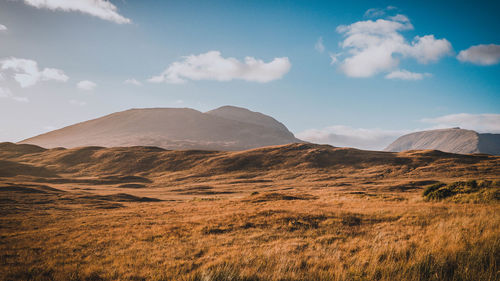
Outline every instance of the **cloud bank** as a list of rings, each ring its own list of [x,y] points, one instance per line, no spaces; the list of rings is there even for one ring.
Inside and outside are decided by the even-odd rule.
[[[320,129],[311,129],[300,132],[296,135],[297,138],[314,143],[327,144],[340,147],[353,147],[361,149],[374,150],[381,150],[391,143],[399,137],[410,132],[409,130],[386,130],[375,128],[370,129],[358,128],[354,128],[349,126],[339,125],[331,126]]]
[[[340,64],[340,70],[349,77],[370,77],[381,72],[389,72],[398,67],[401,59],[408,58],[413,58],[418,62],[424,64],[437,61],[444,56],[452,53],[452,47],[449,41],[445,39],[436,39],[434,35],[415,36],[411,42],[407,41],[401,32],[414,29],[409,19],[403,15],[399,14],[394,16],[383,19],[359,21],[349,25],[342,25],[337,27],[337,32],[344,35],[344,40],[340,43],[340,47],[346,51],[347,55]]]
[[[482,44],[483,45],[476,45],[462,51],[458,54],[457,59],[463,62],[467,62],[480,65],[492,65],[500,63],[500,45],[490,44],[486,45]]]
[[[236,79],[254,82],[265,83],[282,78],[291,69],[291,63],[287,57],[275,58],[270,62],[266,63],[264,61],[250,57],[245,57],[244,61],[242,62],[234,58],[224,58],[219,51],[209,51],[209,52],[197,55],[191,55],[183,57],[183,60],[173,63],[163,72],[159,76],[154,76],[147,81],[157,83],[163,82],[177,84],[184,83],[188,80],[206,80],[227,81],[236,80]]]
[[[44,9],[57,10],[62,11],[71,12],[75,11],[94,16],[102,19],[120,24],[124,24],[132,22],[131,20],[121,15],[117,12],[117,7],[109,1],[103,0],[24,0],[25,4],[35,7],[39,9],[44,8]]]
[[[13,76],[15,81],[17,81],[22,88],[26,88],[32,86],[41,81],[47,81],[52,80],[62,82],[66,82],[69,78],[63,71],[58,69],[52,68],[45,68],[40,70],[36,61],[25,59],[11,57],[0,61],[1,71],[9,71],[13,72]]]

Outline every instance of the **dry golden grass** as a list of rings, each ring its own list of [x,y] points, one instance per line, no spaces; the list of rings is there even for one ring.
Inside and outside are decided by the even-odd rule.
[[[78,150],[79,157],[68,157],[76,151],[59,150],[19,152],[2,151],[3,160],[33,168],[9,173],[0,165],[0,280],[500,280],[500,206],[497,202],[479,204],[425,201],[422,196],[422,188],[438,181],[449,183],[460,180],[478,179],[499,180],[499,157],[477,156],[458,156],[433,152],[384,153],[293,145],[246,152],[155,152],[138,154],[137,150],[123,148]],[[114,157],[125,173],[105,172]],[[134,165],[123,162],[123,153],[133,155]],[[150,159],[156,166],[140,159]],[[151,202],[155,197],[163,201]]]

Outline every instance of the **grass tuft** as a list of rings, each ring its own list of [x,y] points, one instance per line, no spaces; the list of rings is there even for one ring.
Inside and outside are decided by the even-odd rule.
[[[423,195],[426,200],[433,201],[439,201],[447,199],[459,203],[490,203],[500,201],[500,183],[487,180],[481,181],[479,182],[475,180],[470,180],[468,181],[459,181],[448,184],[440,183],[435,184],[428,187],[424,190]]]

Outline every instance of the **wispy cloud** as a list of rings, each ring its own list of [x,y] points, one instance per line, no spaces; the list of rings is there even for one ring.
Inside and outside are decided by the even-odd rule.
[[[458,127],[466,129],[474,130],[479,132],[492,133],[500,133],[500,114],[475,114],[462,113],[458,114],[454,114],[448,115],[432,118],[427,118],[421,119],[422,122],[434,125],[434,128],[445,128]]]
[[[23,102],[25,103],[29,102],[29,99],[26,97],[13,96],[12,99],[18,102]]]
[[[119,14],[116,6],[109,1],[103,0],[24,0],[25,4],[41,9],[42,8],[46,9],[63,11],[70,12],[79,12],[97,17],[102,19],[120,24],[124,24],[132,22],[131,20]]]
[[[80,106],[85,106],[87,103],[86,102],[72,99],[72,100],[69,101],[70,104]]]
[[[474,64],[483,65],[492,65],[500,63],[500,45],[492,44],[485,45],[484,43],[480,45],[476,45],[469,48],[465,50],[460,51],[457,57],[457,59],[463,62],[469,62]]]
[[[338,62],[338,57],[343,54],[339,53],[329,53],[329,56],[331,60],[330,63],[330,65],[332,65]]]
[[[376,18],[384,16],[387,12],[392,11],[397,9],[397,7],[388,5],[390,6],[388,6],[384,8],[371,8],[365,11],[364,16],[364,17],[369,18]]]
[[[409,70],[397,70],[389,73],[384,77],[387,79],[392,79],[411,80],[420,80],[424,78],[424,77],[428,77],[433,76],[429,73],[418,73],[407,71]]]
[[[370,18],[375,17],[380,17],[386,14],[384,9],[376,8],[371,8],[367,10],[366,10],[364,14],[364,17]]]
[[[184,83],[188,80],[205,80],[228,81],[238,79],[248,81],[264,83],[282,78],[291,69],[291,63],[287,57],[275,58],[270,62],[267,63],[262,60],[256,59],[252,57],[245,57],[243,62],[231,57],[227,58],[222,57],[220,51],[209,51],[209,52],[197,55],[191,55],[183,57],[183,60],[173,63],[162,73],[149,79],[148,82],[159,83],[163,82],[170,83]]]
[[[66,82],[69,78],[63,71],[58,69],[52,68],[44,68],[43,70],[39,70],[37,62],[32,60],[10,57],[11,58],[4,59],[0,61],[0,66],[3,71],[12,71],[14,79],[18,82],[21,87],[24,88],[29,87],[34,85],[40,81],[47,81],[52,80],[62,82]]]
[[[87,91],[91,91],[94,90],[97,85],[97,84],[91,81],[87,80],[84,80],[77,83],[77,88],[81,90]]]
[[[320,36],[315,44],[315,48],[318,52],[323,53],[325,51],[325,47],[323,43],[323,38],[321,37]]]
[[[412,58],[423,64],[437,61],[442,57],[452,53],[452,48],[450,42],[445,39],[436,39],[433,35],[415,36],[411,42],[407,41],[401,32],[414,29],[409,19],[404,15],[400,14],[383,19],[359,21],[349,25],[342,25],[337,27],[337,32],[343,34],[345,38],[339,45],[346,51],[347,55],[340,64],[340,70],[350,77],[370,77],[381,72],[389,72],[398,67],[401,58]]]
[[[11,99],[18,102],[29,102],[29,98],[25,97],[14,96],[10,89],[6,87],[0,86],[0,98],[6,98]]]
[[[141,82],[137,80],[132,78],[133,79],[128,79],[124,81],[124,84],[128,84],[138,86],[142,86],[142,83]]]
[[[0,98],[4,98],[9,97],[12,95],[11,90],[5,87],[1,87],[0,85]]]
[[[7,29],[7,27],[5,25],[1,24],[0,25],[0,33],[2,31],[6,31]]]

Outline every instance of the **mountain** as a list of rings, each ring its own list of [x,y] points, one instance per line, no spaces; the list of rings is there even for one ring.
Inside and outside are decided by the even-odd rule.
[[[124,146],[155,146],[167,149],[183,150],[188,149],[215,150],[242,150],[266,146],[302,142],[298,139],[281,123],[269,116],[242,108],[230,106],[226,106],[204,113],[190,108],[155,108],[133,109],[115,113],[106,116],[72,125],[21,141],[20,144],[32,144],[47,148],[62,147],[101,146],[105,147]]]
[[[392,151],[396,152],[410,150],[432,149],[439,150],[446,152],[465,154],[476,153],[482,153],[496,155],[500,155],[500,134],[481,134],[474,131],[457,128],[451,128],[416,132],[402,136],[395,141],[386,148],[385,151]]]

